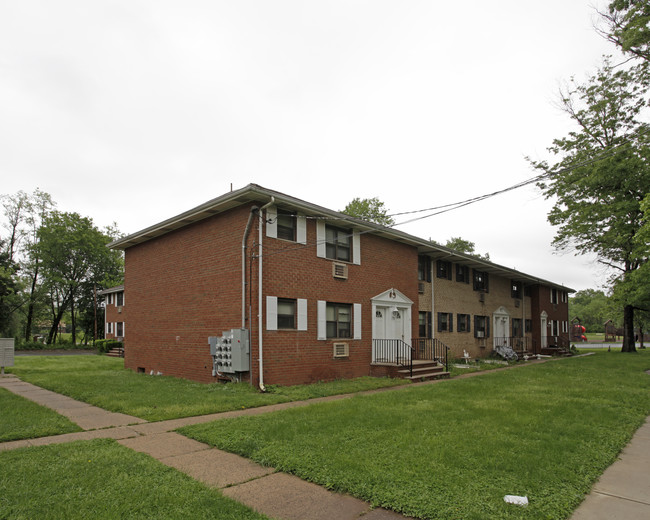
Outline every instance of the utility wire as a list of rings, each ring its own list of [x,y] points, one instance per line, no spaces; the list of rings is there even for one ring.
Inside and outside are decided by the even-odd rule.
[[[417,217],[385,227],[387,230],[454,210],[530,185],[571,171],[600,161],[616,155],[621,148],[630,144],[630,138],[588,159],[554,171],[550,171],[530,178],[500,190],[478,196],[453,203],[422,209],[386,215],[390,217],[427,212],[433,212],[426,215]],[[327,243],[324,239],[279,249],[262,255],[268,257],[317,245],[321,243]],[[340,220],[340,217],[305,216],[306,219],[323,220]],[[646,127],[634,133],[640,136],[650,133],[650,127]],[[378,231],[375,228],[363,231],[357,231],[357,235]],[[350,238],[354,234],[344,235],[344,237]],[[273,222],[277,219],[268,219],[267,222]],[[350,220],[359,220],[354,217],[350,217]],[[264,245],[263,250],[268,248]]]

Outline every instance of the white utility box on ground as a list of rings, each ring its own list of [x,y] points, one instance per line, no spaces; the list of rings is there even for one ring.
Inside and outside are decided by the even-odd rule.
[[[15,342],[14,338],[0,338],[0,368],[1,374],[4,374],[4,368],[7,367],[14,366],[14,362]]]

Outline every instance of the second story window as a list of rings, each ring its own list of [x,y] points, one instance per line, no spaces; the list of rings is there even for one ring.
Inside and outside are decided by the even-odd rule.
[[[122,292],[120,292],[116,294],[116,304],[118,307],[124,305],[124,293]]]
[[[458,264],[456,264],[456,281],[458,282],[465,283],[469,284],[470,280],[469,275],[469,267]]]
[[[512,281],[511,284],[511,294],[512,298],[517,299],[521,299],[522,297],[522,286],[521,282]]]
[[[343,229],[330,226],[326,226],[326,257],[331,259],[349,262],[352,262],[352,233],[348,230]]]
[[[489,292],[489,280],[488,273],[483,271],[473,270],[473,289],[476,291]]]
[[[418,258],[418,281],[431,282],[431,258],[427,256],[420,255]]]
[[[277,212],[277,238],[292,241],[296,241],[296,217],[289,211],[278,209]]]
[[[558,302],[558,293],[557,289],[551,289],[550,294],[550,302],[553,304],[557,304]]]
[[[452,278],[452,263],[447,261],[439,260],[437,262],[437,278],[443,278],[451,280]]]

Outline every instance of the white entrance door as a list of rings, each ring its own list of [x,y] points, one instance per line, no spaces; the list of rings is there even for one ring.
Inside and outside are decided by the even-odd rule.
[[[548,322],[547,320],[548,316],[545,310],[541,315],[540,319],[541,333],[541,348],[546,348],[548,345],[548,328],[547,330]]]
[[[501,307],[495,311],[493,315],[493,337],[494,346],[510,346],[510,336],[509,332],[510,328],[510,319],[509,312],[503,307]]]
[[[373,320],[373,362],[395,362],[398,357],[402,358],[410,356],[411,328],[411,309],[412,301],[395,289],[392,289],[372,298]],[[404,343],[397,344],[387,340],[399,340]]]

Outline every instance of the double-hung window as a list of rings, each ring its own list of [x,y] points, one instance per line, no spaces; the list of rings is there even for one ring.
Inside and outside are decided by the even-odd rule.
[[[471,320],[469,314],[457,314],[457,332],[471,332],[471,324],[470,326]]]
[[[278,209],[277,212],[277,238],[292,241],[297,241],[296,237],[297,223],[296,215],[286,210]]]
[[[511,294],[512,298],[517,299],[521,299],[522,297],[522,286],[521,282],[516,281],[512,281],[511,284]]]
[[[438,278],[443,278],[451,280],[452,278],[452,263],[448,261],[441,260],[437,260],[437,268],[436,270]]]
[[[438,321],[438,326],[437,328],[438,332],[453,332],[453,313],[437,313]]]
[[[331,259],[348,262],[352,262],[352,235],[351,231],[327,225],[326,228],[326,257]]]
[[[476,291],[489,292],[489,278],[487,272],[477,270],[473,270],[473,289]]]
[[[296,329],[296,300],[292,299],[278,298],[277,303],[277,329]]]
[[[266,296],[266,330],[292,330],[303,331],[307,330],[307,299],[280,298],[273,296]]]
[[[490,332],[489,321],[489,317],[478,315],[474,315],[474,336],[478,338],[485,338],[489,337]]]
[[[431,258],[427,256],[421,255],[418,258],[418,280],[424,282],[431,282]]]
[[[327,338],[351,338],[352,320],[352,304],[332,303],[328,302],[326,308],[326,334]]]
[[[469,276],[469,267],[464,265],[456,264],[456,281],[458,282],[465,283],[469,284],[470,279]]]

